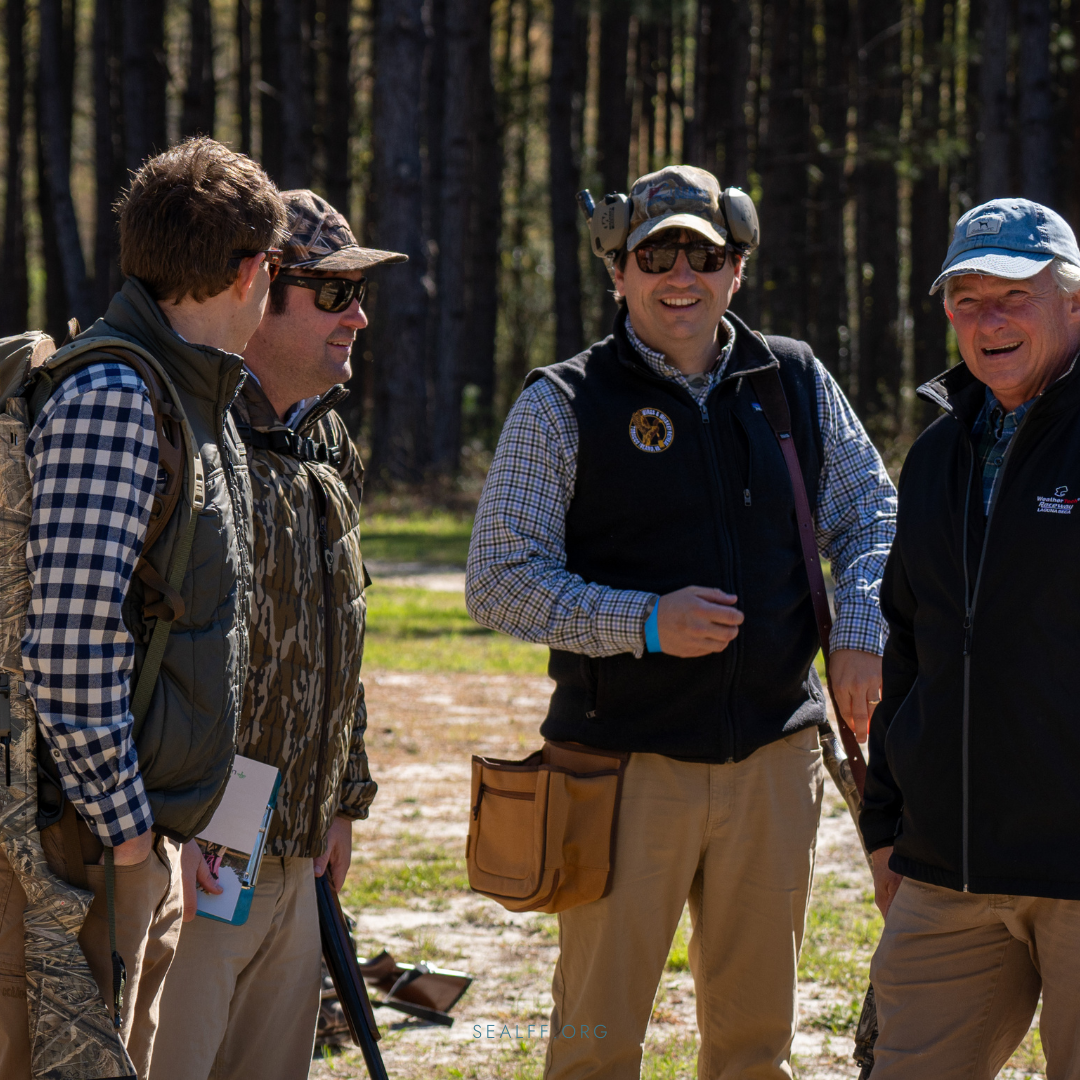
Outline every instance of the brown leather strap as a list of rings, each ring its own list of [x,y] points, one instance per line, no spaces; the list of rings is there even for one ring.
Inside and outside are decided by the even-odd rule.
[[[790,411],[777,365],[750,373],[749,378],[764,414],[778,441],[792,483],[801,549],[808,577],[826,671],[826,680],[837,718],[841,741],[850,760],[853,777],[861,799],[863,794],[866,772],[866,762],[854,734],[841,716],[829,674],[829,648],[832,620],[816,540],[814,524],[800,464],[791,434]]]

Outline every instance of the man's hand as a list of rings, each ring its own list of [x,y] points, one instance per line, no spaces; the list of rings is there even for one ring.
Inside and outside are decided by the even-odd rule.
[[[151,829],[147,831],[132,839],[115,846],[113,850],[114,865],[119,866],[140,864],[151,854],[155,837]],[[104,850],[98,861],[100,866],[105,862]]]
[[[689,586],[678,591],[661,596],[657,603],[657,627],[661,648],[664,653],[680,657],[697,657],[723,651],[738,634],[738,627],[744,620],[744,614],[734,607],[737,597],[717,589]]]
[[[872,870],[875,890],[875,903],[884,918],[887,914],[890,906],[903,879],[903,875],[898,874],[889,868],[888,863],[894,848],[889,846],[884,848],[880,848],[871,853]]]
[[[844,649],[832,653],[829,660],[829,669],[833,693],[843,719],[854,732],[859,743],[867,742],[870,717],[881,698],[882,666],[881,656],[863,651]]]
[[[189,922],[197,916],[197,887],[210,894],[217,895],[224,892],[211,873],[201,850],[194,839],[183,845],[181,856],[181,865],[183,889],[183,922]]]
[[[329,867],[331,885],[336,893],[343,885],[351,862],[352,846],[352,820],[341,816],[336,816],[328,831],[326,848],[323,854],[314,859],[314,872],[316,877],[321,877]]]

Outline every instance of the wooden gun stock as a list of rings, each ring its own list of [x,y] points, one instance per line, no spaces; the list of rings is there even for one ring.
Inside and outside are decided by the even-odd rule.
[[[316,878],[316,889],[323,954],[353,1039],[362,1051],[371,1080],[389,1080],[377,1042],[380,1036],[363,978],[359,970],[352,940],[337,896],[331,887],[328,873]]]

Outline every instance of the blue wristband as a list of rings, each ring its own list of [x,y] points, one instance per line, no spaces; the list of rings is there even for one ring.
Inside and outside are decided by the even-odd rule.
[[[651,612],[646,621],[644,627],[645,640],[647,651],[651,653],[661,653],[662,651],[658,630],[658,600],[654,605]]]

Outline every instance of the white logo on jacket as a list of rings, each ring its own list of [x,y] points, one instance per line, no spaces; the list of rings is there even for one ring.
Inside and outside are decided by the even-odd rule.
[[[1064,515],[1070,515],[1078,502],[1078,498],[1066,498],[1069,489],[1067,485],[1060,485],[1055,490],[1053,496],[1037,496],[1037,512]]]

